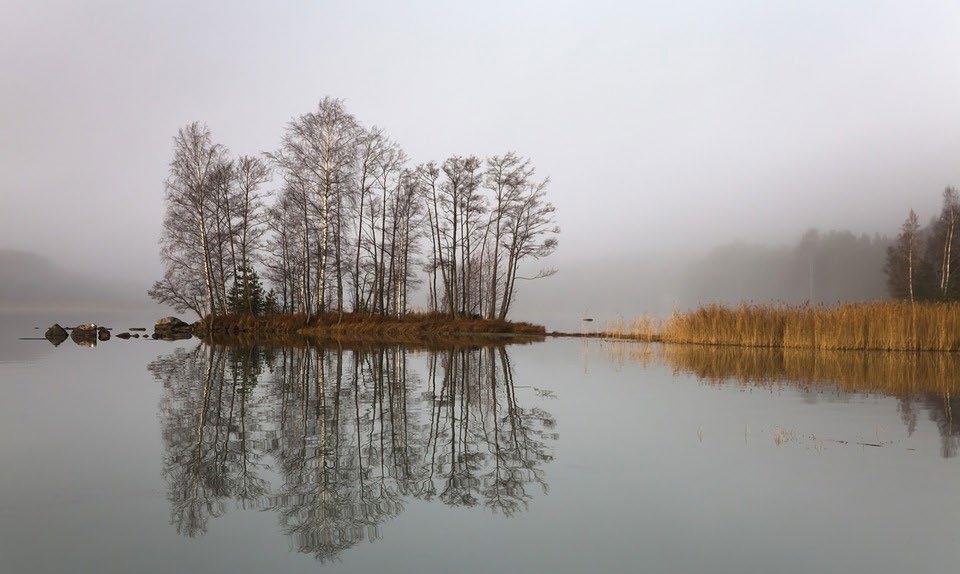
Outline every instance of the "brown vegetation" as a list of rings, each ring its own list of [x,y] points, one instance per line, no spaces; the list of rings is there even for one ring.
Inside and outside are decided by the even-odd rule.
[[[933,303],[873,302],[841,305],[836,307],[773,305],[768,306],[748,305],[733,307],[710,305],[689,313],[675,313],[658,329],[663,342],[708,345],[729,345],[759,347],[805,348],[828,350],[960,351],[960,303]]]
[[[395,343],[428,344],[431,348],[439,341],[479,344],[485,340],[508,337],[519,342],[541,341],[545,333],[544,327],[528,323],[491,319],[464,317],[453,319],[443,313],[410,313],[397,318],[365,313],[340,313],[330,312],[313,316],[309,319],[303,314],[257,316],[249,315],[217,315],[211,322],[209,317],[195,325],[195,331],[201,335],[208,332],[220,337],[224,335],[263,338],[299,336],[353,343]]]
[[[644,317],[627,324],[621,319],[609,324],[603,331],[584,333],[549,333],[553,336],[593,337],[683,344],[833,350],[939,351],[960,351],[960,302],[871,302],[846,304],[834,307],[816,305],[742,305],[735,307],[708,305],[691,312],[676,312],[663,322]]]
[[[658,321],[649,317],[639,317],[628,324],[623,319],[619,319],[609,324],[602,335],[607,338],[641,340],[639,341],[660,342],[660,325]]]

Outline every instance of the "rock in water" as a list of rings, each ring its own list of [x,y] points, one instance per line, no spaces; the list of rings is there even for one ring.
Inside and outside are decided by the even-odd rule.
[[[106,341],[110,339],[110,334],[109,330],[104,327],[99,327],[97,331],[97,336],[98,340],[102,341]]]
[[[189,324],[173,316],[168,316],[157,321],[155,325],[155,330],[168,329],[177,329],[191,326]]]
[[[127,339],[131,338],[131,334],[128,332],[122,332],[117,335],[117,338],[126,339]]]
[[[192,335],[192,326],[189,324],[173,316],[163,318],[156,322],[154,329],[154,338],[168,339],[172,340],[190,338]]]
[[[56,346],[57,346],[68,338],[68,333],[60,324],[53,324],[45,333],[45,338]]]
[[[73,328],[70,336],[76,344],[86,346],[95,346],[97,341],[97,336],[98,330],[96,324],[82,324]]]
[[[68,335],[67,331],[59,324],[55,324],[49,327],[45,333],[45,337],[49,338],[52,337],[61,337],[66,338]]]

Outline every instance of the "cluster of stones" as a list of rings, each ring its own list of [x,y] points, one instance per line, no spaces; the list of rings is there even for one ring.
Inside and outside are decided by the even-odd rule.
[[[110,331],[106,328],[92,324],[82,324],[73,328],[69,335],[66,329],[59,324],[55,324],[48,329],[45,334],[46,338],[57,346],[69,337],[76,343],[80,345],[93,346],[99,341],[105,341],[110,339]]]
[[[91,323],[89,324],[82,324],[72,328],[71,332],[59,324],[52,325],[45,333],[45,338],[55,345],[59,345],[69,337],[78,345],[95,346],[98,341],[106,341],[111,338],[110,329]],[[176,340],[187,339],[193,336],[193,326],[175,317],[166,317],[156,322],[152,339]],[[126,331],[115,335],[119,339],[141,338],[147,339],[151,337],[147,334],[131,333]],[[146,331],[146,328],[131,328],[130,331]]]

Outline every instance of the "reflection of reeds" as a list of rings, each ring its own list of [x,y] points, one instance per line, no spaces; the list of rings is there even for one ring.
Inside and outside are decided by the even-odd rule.
[[[927,394],[945,395],[960,388],[960,354],[950,353],[819,351],[800,349],[761,349],[730,347],[683,345],[662,345],[660,349],[661,358],[678,372],[687,372],[707,382],[716,383],[732,380],[751,385],[760,385],[782,382],[806,387],[831,386],[850,393],[879,393],[896,396]]]
[[[960,303],[931,303],[873,302],[836,306],[743,305],[738,307],[709,305],[688,313],[674,313],[662,326],[659,332],[663,342],[709,345],[730,345],[760,347],[805,348],[830,350],[857,349],[912,351],[960,351]]]
[[[796,388],[807,397],[822,394],[828,396],[836,395],[873,394],[895,397],[901,419],[910,435],[915,431],[920,409],[927,412],[931,421],[936,424],[941,440],[941,455],[948,459],[960,452],[960,424],[955,423],[954,412],[960,412],[960,353],[854,351],[695,345],[652,344],[618,341],[609,344],[607,350],[610,358],[618,364],[630,359],[646,367],[655,361],[663,362],[677,373],[688,373],[709,385],[739,384],[743,386],[774,389]],[[779,445],[790,441],[796,435],[778,426],[774,431],[774,442]],[[855,444],[863,446],[879,446],[889,443],[881,440],[881,430],[876,429],[876,442],[833,440],[839,444]],[[749,431],[745,426],[745,441]]]
[[[643,342],[637,343],[633,342],[614,341],[609,344],[606,349],[608,357],[618,365],[622,365],[628,362],[640,365],[646,367],[651,365],[659,359],[658,355],[655,350],[657,346]]]

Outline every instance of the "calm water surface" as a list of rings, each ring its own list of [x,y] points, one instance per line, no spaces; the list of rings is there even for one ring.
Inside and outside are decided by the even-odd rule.
[[[677,572],[743,573],[846,572],[954,572],[960,557],[960,482],[957,359],[953,356],[758,352],[558,340],[538,344],[431,351],[393,348],[207,346],[198,341],[112,340],[93,348],[16,339],[39,335],[52,318],[0,316],[0,572]],[[120,330],[146,320],[115,319]]]

